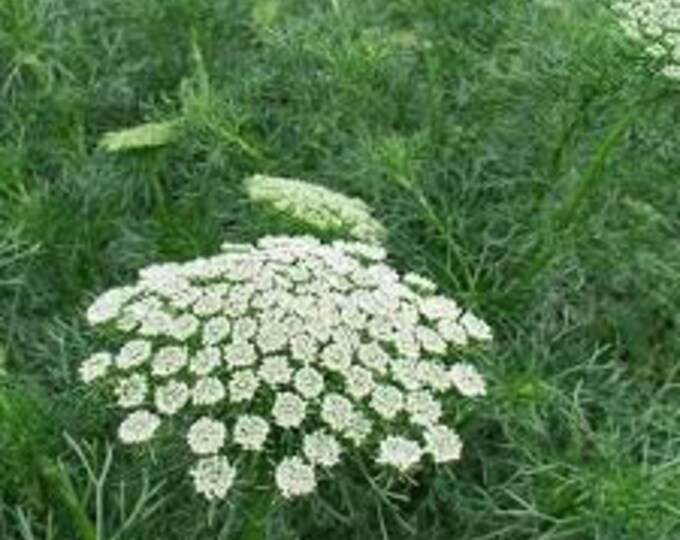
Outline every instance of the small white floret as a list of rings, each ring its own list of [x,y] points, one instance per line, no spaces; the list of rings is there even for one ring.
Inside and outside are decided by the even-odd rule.
[[[188,358],[188,352],[185,347],[177,346],[165,346],[158,351],[153,358],[152,363],[152,374],[155,376],[164,377],[176,374],[179,371],[187,364]]]
[[[128,377],[120,379],[114,391],[117,398],[117,404],[123,408],[131,408],[140,406],[144,403],[148,390],[148,385],[146,376],[139,373],[134,373]]]
[[[305,401],[295,394],[290,392],[283,392],[276,395],[272,411],[272,415],[276,424],[283,428],[295,428],[301,425],[305,418],[306,414],[306,405]]]
[[[269,356],[264,358],[258,372],[260,379],[269,385],[274,387],[288,383],[291,378],[292,370],[285,356]]]
[[[186,383],[179,381],[171,380],[155,389],[154,401],[156,408],[160,413],[168,415],[173,415],[180,411],[185,406],[189,399],[190,393],[189,387]]]
[[[116,367],[123,370],[134,368],[143,364],[150,358],[152,351],[152,346],[147,340],[137,339],[128,342],[122,347],[116,358]]]
[[[467,397],[477,397],[486,395],[486,385],[484,379],[474,366],[462,363],[458,363],[449,368],[449,377],[453,384],[461,394]]]
[[[318,397],[324,390],[325,386],[323,374],[311,367],[303,367],[294,374],[294,386],[300,395],[307,399],[312,399]]]
[[[442,414],[442,409],[441,405],[433,396],[429,391],[425,390],[412,392],[407,395],[405,407],[410,416],[411,421],[415,424],[423,426],[427,426],[432,425],[439,421]]]
[[[284,498],[292,498],[307,495],[315,491],[316,487],[316,480],[313,468],[300,458],[296,456],[284,458],[278,465],[275,474],[275,481],[281,493]]]
[[[231,327],[229,319],[223,316],[214,317],[205,322],[203,326],[203,331],[202,340],[204,345],[207,346],[217,345],[226,339],[229,335]]]
[[[311,464],[326,467],[334,467],[340,460],[341,448],[336,438],[322,430],[305,435],[303,443],[303,451],[305,456]]]
[[[381,442],[379,449],[379,453],[376,461],[380,464],[394,467],[401,472],[406,472],[414,466],[420,461],[422,453],[422,449],[417,442],[400,436],[389,436]]]
[[[491,330],[487,323],[474,315],[470,312],[466,312],[460,319],[460,323],[465,329],[467,334],[472,338],[481,341],[489,341],[493,338]]]
[[[424,436],[426,443],[425,451],[431,455],[436,463],[441,463],[459,460],[462,452],[462,443],[459,436],[451,429],[445,426],[439,425],[433,425],[426,430]]]
[[[202,417],[191,425],[187,434],[187,441],[193,453],[200,455],[213,454],[218,452],[224,445],[226,438],[226,429],[223,423],[208,417]]]
[[[392,420],[404,408],[404,400],[403,393],[397,388],[391,385],[380,385],[375,388],[371,397],[370,406],[381,416],[387,420]]]
[[[269,433],[270,427],[266,420],[259,416],[255,415],[241,415],[238,418],[234,427],[233,435],[233,439],[236,444],[240,445],[243,449],[253,451],[261,451],[263,448]]]
[[[208,375],[218,368],[222,362],[222,355],[220,349],[216,347],[204,347],[206,348],[199,349],[190,360],[189,365],[189,371],[197,375],[202,376]]]
[[[241,370],[233,373],[231,380],[229,382],[229,398],[232,403],[240,403],[252,400],[259,386],[260,382],[259,378],[250,370]]]
[[[226,390],[222,382],[216,377],[209,377],[211,376],[197,379],[192,390],[192,401],[194,405],[203,406],[215,405],[225,399],[226,395]]]
[[[354,418],[355,411],[353,405],[348,399],[341,395],[336,393],[329,393],[323,398],[320,416],[323,421],[332,429],[337,432],[341,432],[349,428]]]
[[[161,423],[161,419],[157,415],[145,410],[138,410],[128,415],[119,426],[118,433],[121,442],[128,444],[135,444],[145,442],[151,439]]]
[[[99,352],[92,355],[83,361],[79,369],[79,374],[82,381],[87,384],[91,383],[97,379],[104,377],[106,375],[113,364],[113,358],[111,354],[107,352]]]
[[[231,465],[226,457],[222,456],[210,456],[198,460],[194,467],[190,470],[190,474],[194,481],[194,487],[196,492],[204,496],[209,500],[224,499],[231,488],[234,482],[236,475],[236,469]]]

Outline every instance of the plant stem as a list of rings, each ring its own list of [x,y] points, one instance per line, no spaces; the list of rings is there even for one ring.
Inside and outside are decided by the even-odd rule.
[[[593,193],[604,177],[603,172],[609,159],[630,127],[638,118],[640,114],[649,109],[650,105],[660,100],[665,95],[657,95],[650,98],[642,99],[632,104],[628,110],[615,124],[611,126],[588,164],[586,169],[568,194],[566,202],[550,218],[539,249],[532,258],[529,266],[520,283],[532,282],[536,275],[552,261],[560,245],[558,235],[562,235],[571,228],[589,196]]]
[[[246,521],[244,525],[242,536],[242,540],[266,540],[267,536],[267,530],[268,516],[272,503],[272,495],[270,491],[261,491],[256,493],[246,501]]]
[[[40,473],[47,486],[48,491],[62,504],[81,540],[101,540],[94,526],[87,515],[76,495],[72,484],[62,469],[57,465],[46,458],[41,460],[40,469]]]

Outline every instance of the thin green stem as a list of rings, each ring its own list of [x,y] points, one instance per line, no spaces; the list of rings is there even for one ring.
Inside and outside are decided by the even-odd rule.
[[[267,529],[268,517],[272,504],[272,494],[269,490],[256,492],[247,502],[247,512],[245,525],[241,536],[241,540],[266,540],[267,536]]]
[[[57,465],[46,458],[42,460],[40,467],[40,472],[49,492],[63,507],[70,519],[81,540],[101,540],[94,525],[92,523],[77,497],[73,486],[63,470]]]
[[[610,158],[633,123],[653,104],[664,98],[666,94],[656,95],[649,98],[643,98],[634,103],[622,117],[610,127],[588,164],[586,169],[575,184],[567,196],[566,201],[549,219],[540,245],[520,282],[525,283],[533,281],[537,274],[550,264],[557,253],[561,244],[560,238],[573,227],[578,216],[589,198],[604,180],[603,172]]]
[[[474,281],[467,264],[461,246],[457,243],[444,223],[437,214],[432,205],[422,191],[414,187],[412,183],[405,179],[401,179],[400,183],[414,198],[417,203],[420,207],[426,219],[435,229],[445,241],[450,252],[453,256],[462,273],[463,283],[457,275],[453,274],[452,276],[456,282],[456,287],[468,289],[473,286]]]

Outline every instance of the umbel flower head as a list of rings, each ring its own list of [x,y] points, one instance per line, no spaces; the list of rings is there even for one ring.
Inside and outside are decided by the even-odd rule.
[[[621,26],[629,37],[644,44],[649,55],[661,61],[663,75],[673,79],[680,79],[680,3],[676,0],[619,0],[612,5],[619,18]]]
[[[260,175],[255,175],[243,181],[249,197],[254,201],[261,203],[286,216],[323,232],[344,232],[354,239],[370,243],[380,242],[385,236],[384,228],[371,214],[369,206],[362,200],[344,195],[322,186],[298,180]]]
[[[460,348],[492,339],[488,325],[450,298],[437,294],[433,282],[412,273],[402,277],[385,263],[385,250],[375,245],[338,241],[326,245],[310,237],[265,237],[255,245],[225,244],[220,254],[183,263],[158,264],[142,269],[135,284],[109,290],[96,299],[87,312],[88,321],[119,337],[116,350],[96,352],[82,363],[80,373],[84,383],[108,385],[117,404],[126,414],[117,432],[123,444],[147,443],[161,430],[180,430],[187,450],[196,460],[190,471],[196,491],[209,499],[224,499],[239,477],[238,464],[250,455],[265,452],[273,469],[266,472],[286,499],[314,492],[319,470],[337,467],[348,453],[360,450],[377,464],[404,473],[427,461],[442,463],[460,459],[462,442],[447,417],[452,400],[469,400],[485,395],[485,382],[472,364],[447,361]]]

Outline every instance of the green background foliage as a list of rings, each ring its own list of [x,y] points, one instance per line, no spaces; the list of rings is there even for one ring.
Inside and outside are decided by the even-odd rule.
[[[194,540],[256,537],[262,531],[243,524],[265,513],[245,496],[213,508],[196,501],[172,447],[134,453],[114,445],[115,417],[103,398],[79,386],[76,366],[93,344],[82,319],[83,306],[99,291],[128,281],[143,264],[213,253],[222,241],[252,240],[266,233],[287,232],[285,223],[263,219],[245,199],[240,180],[255,173],[305,178],[366,200],[389,230],[387,244],[395,265],[424,273],[493,324],[498,340],[483,360],[491,397],[461,428],[467,448],[460,464],[416,475],[414,484],[388,485],[379,477],[371,490],[360,473],[343,470],[312,500],[269,508],[266,525],[271,538],[660,540],[680,537],[680,390],[678,386],[680,279],[679,152],[680,86],[658,77],[637,46],[625,40],[605,2],[588,0],[2,0],[0,8],[0,537],[12,540],[77,538]],[[98,146],[102,134],[152,122],[172,122],[172,135],[161,145],[108,154]]]

